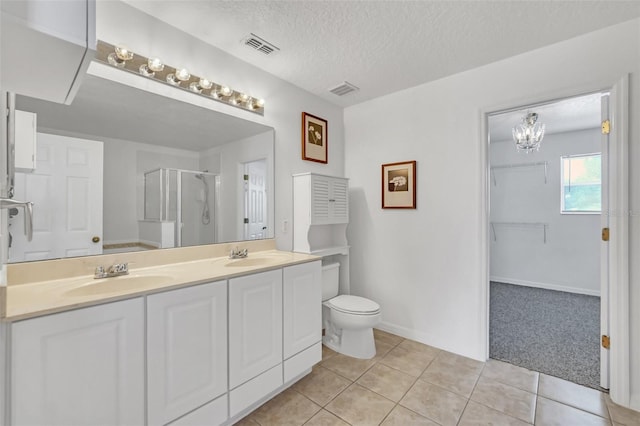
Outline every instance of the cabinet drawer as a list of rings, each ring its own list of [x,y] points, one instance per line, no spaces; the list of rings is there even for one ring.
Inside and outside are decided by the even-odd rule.
[[[283,384],[282,364],[278,365],[235,389],[230,392],[230,418],[236,415],[270,393],[274,391]]]
[[[228,396],[226,394],[213,401],[208,403],[201,407],[180,418],[169,424],[169,426],[192,426],[213,425],[217,425],[221,424],[227,420],[227,408]]]
[[[321,342],[319,342],[290,358],[284,362],[284,383],[288,382],[300,375],[317,363],[321,361],[322,357],[322,353]]]

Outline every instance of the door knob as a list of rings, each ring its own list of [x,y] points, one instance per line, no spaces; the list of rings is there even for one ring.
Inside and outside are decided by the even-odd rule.
[[[93,244],[94,243],[98,243],[100,241],[100,237],[96,236],[95,235],[92,239]]]

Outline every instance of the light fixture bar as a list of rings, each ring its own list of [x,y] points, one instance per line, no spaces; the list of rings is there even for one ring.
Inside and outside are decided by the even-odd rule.
[[[264,115],[265,103],[263,99],[255,97],[238,90],[234,90],[223,84],[215,82],[206,78],[191,74],[186,68],[173,67],[163,63],[159,58],[155,57],[148,58],[133,52],[122,46],[117,46],[98,40],[95,59],[118,68],[171,86],[197,95],[260,115]]]

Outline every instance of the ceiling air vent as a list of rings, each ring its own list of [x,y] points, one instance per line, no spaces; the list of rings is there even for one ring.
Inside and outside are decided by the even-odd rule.
[[[259,37],[252,33],[242,40],[244,45],[253,49],[266,55],[271,55],[277,53],[280,49],[274,45]]]
[[[359,88],[354,85],[346,81],[333,88],[329,89],[330,92],[338,96],[342,96],[359,90]]]

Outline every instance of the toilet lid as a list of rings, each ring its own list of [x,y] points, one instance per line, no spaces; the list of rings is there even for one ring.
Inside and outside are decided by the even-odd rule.
[[[329,300],[330,305],[337,310],[348,313],[376,313],[380,310],[380,306],[375,302],[365,298],[351,295],[341,295]]]

